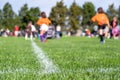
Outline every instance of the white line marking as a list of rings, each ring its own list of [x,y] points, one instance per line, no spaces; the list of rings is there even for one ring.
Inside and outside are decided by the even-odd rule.
[[[97,69],[93,68],[82,69],[76,70],[70,70],[72,69],[68,70],[64,71],[64,70],[59,73],[63,73],[62,74],[67,72],[67,73],[71,72],[74,73],[72,72],[83,73],[89,72],[92,73],[97,73],[95,72],[100,73],[105,73],[118,72],[120,71],[120,67],[112,68],[113,67],[109,68],[111,67],[105,68],[98,68],[100,67],[96,68]],[[19,68],[13,69],[9,68],[6,70],[0,70],[0,74],[9,74],[22,73],[28,74],[30,73],[39,74],[43,74],[41,72],[33,69],[23,68]]]
[[[53,63],[45,54],[40,47],[39,48],[33,40],[32,42],[32,46],[34,50],[35,54],[36,54],[39,61],[41,63],[44,65],[43,68],[42,74],[43,73],[54,73],[59,71],[59,70]]]

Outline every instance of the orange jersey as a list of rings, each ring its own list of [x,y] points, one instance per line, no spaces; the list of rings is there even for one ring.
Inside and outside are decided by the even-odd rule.
[[[109,25],[109,21],[106,14],[102,13],[101,14],[97,14],[94,16],[93,16],[91,20],[94,22],[97,22],[99,26],[100,25],[107,24]]]
[[[48,25],[52,22],[47,18],[40,18],[37,22],[38,26],[39,25],[45,24]]]

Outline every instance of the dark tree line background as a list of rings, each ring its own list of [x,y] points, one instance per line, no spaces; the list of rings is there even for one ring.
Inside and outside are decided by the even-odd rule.
[[[77,31],[80,27],[84,27],[83,28],[87,25],[90,25],[90,20],[92,16],[96,14],[96,12],[94,4],[92,2],[88,2],[84,3],[84,5],[82,7],[80,6],[75,2],[73,2],[71,6],[69,7],[71,8],[67,8],[66,4],[65,6],[62,0],[61,1],[56,3],[56,5],[52,7],[50,14],[48,17],[51,19],[53,25],[55,25],[55,26],[59,24],[60,25],[61,25],[63,30],[66,30],[66,28],[70,30],[73,29],[71,30]],[[36,22],[39,17],[40,12],[41,12],[39,8],[37,7],[33,7],[29,9],[28,6],[28,4],[25,4],[23,5],[17,15],[15,12],[14,12],[10,3],[6,3],[3,8],[3,9],[0,10],[0,29],[3,28],[5,29],[8,28],[11,30],[13,30],[14,26],[16,25],[20,26],[21,29],[25,29],[25,27],[28,22],[29,21],[33,21],[33,23],[37,23]],[[110,22],[112,19],[112,18],[116,16],[118,19],[120,24],[120,4],[118,8],[119,9],[115,9],[114,4],[111,4],[105,13],[108,15]]]

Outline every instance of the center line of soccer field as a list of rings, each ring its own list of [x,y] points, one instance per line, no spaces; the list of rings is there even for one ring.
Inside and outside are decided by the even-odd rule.
[[[43,69],[42,73],[53,73],[58,72],[58,67],[57,69],[56,65],[54,65],[52,61],[47,57],[40,47],[39,48],[33,40],[32,42],[32,46],[36,55],[37,55],[37,57],[40,63],[42,63],[43,67]]]

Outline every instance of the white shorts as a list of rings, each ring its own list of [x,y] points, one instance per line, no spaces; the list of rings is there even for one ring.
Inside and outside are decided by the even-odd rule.
[[[15,36],[18,36],[18,31],[16,31],[14,32]]]
[[[48,25],[44,24],[42,24],[40,28],[40,30],[48,31]]]

